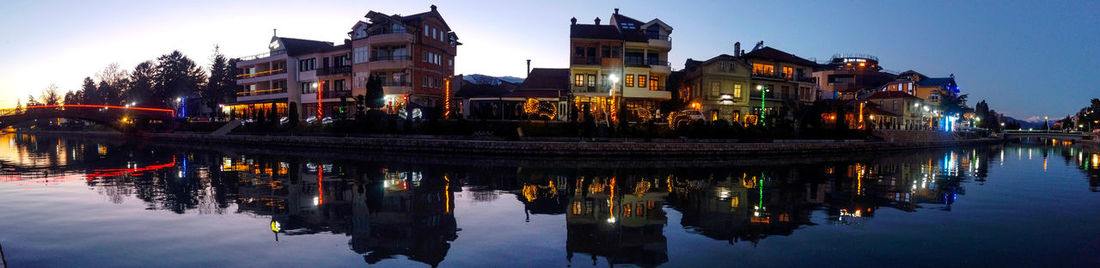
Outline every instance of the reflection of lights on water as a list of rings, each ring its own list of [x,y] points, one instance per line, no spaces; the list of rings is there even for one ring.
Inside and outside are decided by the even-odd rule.
[[[1031,148],[1028,149],[1029,157],[1028,155],[1028,160],[1032,160],[1033,156],[1033,149]]]
[[[319,202],[320,198],[315,196],[313,199],[313,205],[315,206],[319,205]]]
[[[1093,154],[1092,157],[1092,167],[1095,168],[1100,168],[1100,154]]]
[[[613,216],[607,219],[607,223],[614,223],[618,220]]]
[[[1005,158],[1004,154],[1004,150],[1000,150],[999,155],[999,165],[1003,166]]]

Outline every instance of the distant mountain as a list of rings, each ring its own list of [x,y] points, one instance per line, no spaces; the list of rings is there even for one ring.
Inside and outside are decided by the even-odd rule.
[[[1019,123],[1022,129],[1038,128],[1042,128],[1044,124],[1044,119],[1034,116],[1024,120],[1022,120],[1007,116],[1005,116],[1004,119],[1005,122],[1015,122]]]
[[[521,84],[525,79],[516,77],[508,76],[503,76],[499,77],[480,74],[469,74],[467,75],[463,75],[463,79],[468,82],[475,84],[494,85],[500,85],[502,81],[514,84]]]

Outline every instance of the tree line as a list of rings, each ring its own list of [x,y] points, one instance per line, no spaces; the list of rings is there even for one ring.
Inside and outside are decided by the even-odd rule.
[[[237,59],[226,58],[215,45],[208,71],[198,65],[190,58],[177,50],[137,64],[132,70],[125,70],[116,63],[110,64],[101,71],[92,76],[85,77],[81,87],[76,90],[70,90],[62,94],[58,86],[52,84],[36,98],[33,94],[27,97],[27,106],[42,105],[81,104],[153,107],[158,108],[178,108],[177,100],[183,98],[200,101],[199,105],[205,105],[210,111],[219,112],[218,104],[232,100],[238,87],[234,83],[239,70],[235,67]],[[24,104],[18,103],[19,108]]]

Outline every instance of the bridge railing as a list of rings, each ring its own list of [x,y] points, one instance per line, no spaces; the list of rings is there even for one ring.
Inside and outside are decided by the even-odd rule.
[[[1053,130],[1005,130],[1004,132],[1007,134],[1085,134],[1081,131],[1075,131]]]
[[[29,113],[34,113],[52,111],[59,111],[80,110],[87,111],[91,110],[98,111],[109,111],[114,110],[151,112],[156,113],[164,113],[170,117],[175,117],[175,110],[169,109],[138,107],[103,105],[70,104],[72,105],[42,105],[30,106],[19,108],[12,108],[0,109],[0,116],[6,116],[21,115]]]

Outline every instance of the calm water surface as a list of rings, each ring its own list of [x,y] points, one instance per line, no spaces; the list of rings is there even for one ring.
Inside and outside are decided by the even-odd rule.
[[[1097,266],[1100,258],[1100,151],[1055,143],[1027,144],[859,155],[798,157],[770,159],[642,160],[497,159],[358,153],[314,153],[297,150],[180,147],[7,134],[0,136],[0,246],[8,267],[73,266],[174,267],[221,266],[241,267],[362,266],[601,266],[851,266],[874,265],[909,266]]]

